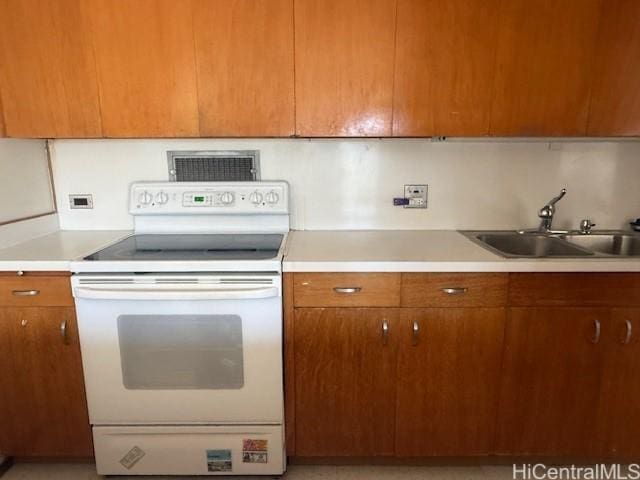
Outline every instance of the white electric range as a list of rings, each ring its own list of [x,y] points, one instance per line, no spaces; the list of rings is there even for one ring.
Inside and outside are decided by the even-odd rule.
[[[264,475],[283,474],[285,467],[283,408],[281,260],[289,226],[288,186],[285,182],[171,183],[135,183],[130,190],[130,211],[135,221],[135,234],[72,264],[72,283],[77,311],[89,414],[93,432],[98,473],[108,475]]]

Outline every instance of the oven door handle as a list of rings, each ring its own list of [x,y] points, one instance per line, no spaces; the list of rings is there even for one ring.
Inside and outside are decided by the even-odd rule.
[[[195,289],[191,288],[161,289],[126,288],[103,288],[75,287],[74,292],[75,298],[105,300],[222,300],[265,299],[279,296],[279,288],[273,287],[222,289]]]

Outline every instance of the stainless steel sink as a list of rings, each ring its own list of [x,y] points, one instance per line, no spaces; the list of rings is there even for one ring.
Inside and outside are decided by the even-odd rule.
[[[575,232],[565,233],[547,233],[507,231],[463,231],[462,233],[474,242],[488,250],[508,258],[569,258],[594,257],[598,258],[615,257],[640,257],[640,235],[621,231],[593,231],[587,234]]]
[[[520,234],[516,232],[464,232],[471,240],[486,248],[506,257],[513,258],[529,258],[562,257],[566,258],[592,256],[592,252],[584,249],[579,246],[571,244],[555,236],[540,234]]]
[[[590,234],[574,234],[564,235],[560,237],[569,242],[582,248],[590,250],[599,254],[631,257],[640,256],[640,236],[631,234],[613,233],[592,233]]]

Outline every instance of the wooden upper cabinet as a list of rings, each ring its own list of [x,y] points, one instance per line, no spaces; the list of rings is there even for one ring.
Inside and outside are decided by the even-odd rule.
[[[193,30],[192,6],[190,0],[90,0],[85,2],[90,18],[98,71],[104,135],[108,137],[186,137],[199,136],[195,54]]]
[[[295,0],[295,64],[296,86],[296,133],[301,136],[391,136],[396,0]]]
[[[640,135],[640,3],[636,0],[608,0],[603,10],[594,66],[594,74],[588,130],[588,134],[594,136],[623,136]]]
[[[495,94],[493,103],[490,133],[494,136],[585,136],[591,81],[592,61],[598,30],[601,0],[510,0],[501,2],[495,81]]]
[[[200,129],[201,136],[292,136],[295,130],[294,117],[293,12],[293,0],[194,0],[194,30],[196,51]]]
[[[495,63],[495,50],[497,38],[497,18],[500,0],[449,0],[445,2],[434,0],[398,0],[393,125],[393,136],[430,136],[437,135],[478,136],[488,135]]]
[[[0,90],[7,135],[14,137],[101,137],[100,113],[95,63],[91,42],[80,7],[83,0],[5,0],[0,3],[0,65]]]

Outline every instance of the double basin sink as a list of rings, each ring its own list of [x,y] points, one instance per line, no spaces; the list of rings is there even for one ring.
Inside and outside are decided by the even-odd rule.
[[[623,257],[640,257],[640,234],[634,234],[626,232],[596,231],[586,234],[577,233],[555,234],[508,231],[466,231],[462,233],[476,243],[491,251],[508,258],[579,258],[583,257],[600,258]]]

